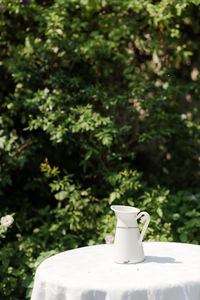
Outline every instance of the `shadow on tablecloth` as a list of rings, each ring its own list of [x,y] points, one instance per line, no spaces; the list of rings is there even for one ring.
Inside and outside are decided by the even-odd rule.
[[[181,261],[177,261],[176,259],[172,257],[168,257],[154,256],[145,256],[145,259],[143,263],[145,264],[146,263],[153,263],[151,262],[158,263],[162,263],[160,264],[166,263],[171,264],[178,263],[182,263]]]

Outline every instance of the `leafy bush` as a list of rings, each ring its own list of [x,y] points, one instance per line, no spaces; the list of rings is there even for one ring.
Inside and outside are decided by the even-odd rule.
[[[200,4],[198,0],[150,1],[117,0],[113,1],[61,0],[3,0],[0,4],[0,21],[1,25],[0,46],[1,111],[0,122],[0,177],[1,217],[11,213],[14,217],[14,223],[6,229],[1,224],[0,233],[0,258],[2,262],[0,269],[0,299],[15,300],[30,297],[34,274],[37,266],[45,258],[58,252],[82,246],[103,243],[107,233],[114,234],[115,217],[110,210],[110,204],[134,205],[151,213],[151,220],[146,239],[200,243],[197,233],[200,227],[199,214],[200,199],[199,146],[200,142],[199,109],[200,92],[199,77],[199,58]]]

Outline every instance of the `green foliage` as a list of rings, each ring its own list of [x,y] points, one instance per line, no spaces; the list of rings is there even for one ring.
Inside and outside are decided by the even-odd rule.
[[[0,299],[11,300],[30,298],[36,268],[43,259],[61,251],[82,246],[104,243],[106,234],[114,232],[116,219],[110,208],[111,204],[131,205],[150,212],[151,221],[145,240],[188,242],[199,244],[200,172],[200,127],[199,123],[200,97],[199,54],[200,0],[153,1],[127,0],[67,0],[31,0],[26,2],[19,0],[2,0],[0,4],[0,77],[1,81],[0,100],[1,109],[0,122],[0,206],[1,216],[12,214],[15,220],[11,227],[0,226]]]

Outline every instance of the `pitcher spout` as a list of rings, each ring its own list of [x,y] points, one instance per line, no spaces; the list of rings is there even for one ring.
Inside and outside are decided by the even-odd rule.
[[[137,208],[128,206],[114,205],[112,205],[111,208],[114,211],[117,218],[117,227],[130,228],[137,228],[138,226],[136,219],[137,214],[141,211]]]

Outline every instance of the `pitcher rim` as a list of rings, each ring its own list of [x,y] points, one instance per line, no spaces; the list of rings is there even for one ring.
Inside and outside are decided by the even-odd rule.
[[[116,205],[112,205],[111,208],[114,212],[129,214],[132,213],[139,213],[140,211],[141,210],[135,207],[130,206]]]

